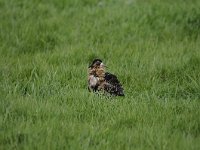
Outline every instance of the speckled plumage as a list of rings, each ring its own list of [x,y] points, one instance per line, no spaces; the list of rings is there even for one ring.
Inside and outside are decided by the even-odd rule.
[[[105,71],[105,67],[101,60],[99,59],[95,59],[91,64],[88,69],[88,87],[89,91],[98,92],[109,93],[110,95],[119,96],[124,96],[124,93],[123,88],[117,77],[113,74],[109,73]]]

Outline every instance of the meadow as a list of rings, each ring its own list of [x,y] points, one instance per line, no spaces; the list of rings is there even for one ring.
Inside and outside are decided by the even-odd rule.
[[[0,0],[0,150],[19,149],[71,149],[75,150],[82,149],[108,150],[112,149],[159,150],[200,150],[200,0],[70,0]],[[87,89],[87,66],[93,58],[101,58],[108,67],[107,70],[117,75],[125,90],[125,97],[117,97],[109,98],[89,93]]]

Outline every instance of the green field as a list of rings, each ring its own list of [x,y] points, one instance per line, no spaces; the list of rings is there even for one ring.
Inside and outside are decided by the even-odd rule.
[[[67,149],[76,150],[81,149],[122,150],[126,149],[147,150],[200,150],[200,0],[194,0],[72,0],[0,0],[0,150],[16,149],[20,150],[27,149]],[[124,87],[126,96],[109,98],[89,93],[87,89],[87,69],[89,62],[94,58],[101,58],[108,67],[108,71],[117,75]]]

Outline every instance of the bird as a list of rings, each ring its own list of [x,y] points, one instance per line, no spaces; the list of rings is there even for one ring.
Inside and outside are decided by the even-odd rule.
[[[92,61],[88,68],[88,90],[91,92],[102,92],[106,94],[108,94],[114,96],[125,96],[123,87],[122,86],[116,75],[112,74],[113,73],[106,72],[107,65],[106,67],[100,58],[99,60],[98,58]]]

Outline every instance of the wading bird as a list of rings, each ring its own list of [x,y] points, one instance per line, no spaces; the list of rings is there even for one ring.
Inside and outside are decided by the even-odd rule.
[[[107,94],[109,94],[115,96],[124,96],[124,93],[123,88],[118,79],[114,74],[109,73],[105,71],[106,66],[103,64],[102,60],[98,59],[94,59],[92,63],[89,65],[88,70],[88,88],[90,92],[101,92]]]

